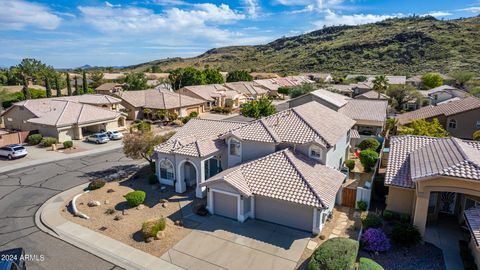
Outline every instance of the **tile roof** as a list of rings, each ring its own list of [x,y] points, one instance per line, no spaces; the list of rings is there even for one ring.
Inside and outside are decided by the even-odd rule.
[[[195,98],[185,95],[177,93],[172,92],[167,90],[162,90],[150,89],[148,90],[126,91],[119,93],[119,97],[126,102],[130,104],[135,107],[141,107],[153,109],[171,109],[190,106],[203,104],[206,101],[199,99]]]
[[[336,93],[323,89],[319,89],[308,93],[322,99],[323,100],[339,108],[343,106],[348,103],[351,98],[340,94]]]
[[[355,97],[355,99],[363,99],[361,98],[368,99],[379,99],[378,92],[377,92],[373,90],[371,91],[369,91]],[[387,100],[385,99],[389,99],[387,98],[389,97],[384,94],[380,93],[380,99]]]
[[[186,125],[181,128],[166,142],[155,147],[155,150],[161,153],[169,153],[200,157],[212,154],[226,147],[224,140],[218,138],[220,136],[232,130],[241,127],[247,123],[221,120],[210,120],[198,118],[192,118]]]
[[[468,111],[475,109],[480,109],[480,99],[473,97],[468,97],[463,99],[442,104],[435,106],[429,106],[423,107],[417,110],[398,115],[399,124],[403,125],[411,123],[413,120],[437,117],[444,115],[449,116]]]
[[[468,209],[464,210],[464,214],[465,218],[466,221],[473,239],[475,240],[476,247],[480,247],[480,206],[475,206]]]
[[[405,84],[407,79],[406,76],[394,76],[388,75],[386,76],[385,76],[390,84]],[[354,79],[360,76],[363,76],[367,78],[367,82],[372,82],[375,78],[375,77],[379,75],[370,75],[354,74],[350,74],[346,76],[346,78],[347,80]]]
[[[320,164],[301,154],[292,152],[290,149],[285,149],[264,157],[226,170],[214,176],[200,185],[203,186],[209,186],[219,182],[226,182],[235,188],[241,193],[246,196],[257,195],[291,202],[309,206],[326,208],[334,204],[336,195],[345,177],[345,175],[324,165]]]
[[[122,113],[86,104],[84,104],[64,99],[50,98],[46,98],[44,99],[38,99],[22,101],[14,104],[14,106],[23,107],[33,113],[36,117],[28,120],[28,122],[58,127],[71,125],[74,124],[83,124],[108,120],[113,120],[121,116]]]
[[[359,133],[358,130],[354,129],[351,129],[350,132],[350,138],[353,139],[357,139],[361,138]]]
[[[121,99],[109,95],[95,94],[83,94],[85,95],[72,96],[56,97],[53,99],[72,101],[85,104],[97,105],[118,104],[121,102]]]
[[[239,93],[241,93],[247,96],[251,96],[267,94],[268,90],[265,88],[253,82],[233,82],[229,83],[225,83],[224,86]]]
[[[255,83],[262,86],[266,88],[270,91],[274,91],[278,90],[279,87],[288,87],[299,86],[305,83],[314,83],[314,82],[310,80],[305,76],[287,76],[289,77],[285,77],[266,79],[254,80]]]
[[[326,147],[333,145],[350,130],[355,123],[355,121],[318,103],[313,101],[275,114],[255,121],[235,130],[229,133],[244,140],[279,143],[285,142],[301,144],[314,141]]]
[[[443,176],[447,176],[472,180],[480,180],[480,142],[472,141],[466,141],[455,138],[437,138],[421,136],[414,136],[409,135],[403,136],[392,137],[390,144],[390,149],[387,168],[386,171],[385,184],[409,188],[415,188],[414,182],[431,177]]]
[[[337,111],[356,121],[365,120],[370,121],[385,122],[387,115],[388,101],[386,100],[359,99],[352,99],[344,106]]]
[[[419,91],[425,96],[428,96],[433,94],[436,93],[444,91],[455,90],[461,91],[460,89],[447,85],[441,85],[443,86],[439,86],[428,90]]]
[[[102,84],[96,88],[95,89],[95,90],[106,91],[110,91],[114,90],[114,88],[118,87],[122,87],[122,84],[116,83],[105,83],[103,84]]]
[[[205,100],[212,101],[215,99],[213,97],[219,96],[219,92],[228,90],[226,87],[220,84],[208,84],[210,85],[205,85],[187,86],[180,90],[187,90],[193,93],[194,93],[200,97]]]

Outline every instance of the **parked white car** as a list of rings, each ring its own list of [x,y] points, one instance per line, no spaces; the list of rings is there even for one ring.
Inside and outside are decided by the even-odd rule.
[[[107,134],[105,133],[98,133],[91,135],[87,137],[87,141],[89,142],[93,142],[97,144],[103,143],[107,143],[110,140]]]
[[[106,133],[110,140],[119,140],[123,138],[123,134],[121,132],[117,131],[110,131],[106,132]]]
[[[11,145],[7,145],[0,148],[0,156],[6,157],[10,160],[15,159],[13,158],[18,158],[26,156],[28,153],[25,147],[19,144],[9,144]]]

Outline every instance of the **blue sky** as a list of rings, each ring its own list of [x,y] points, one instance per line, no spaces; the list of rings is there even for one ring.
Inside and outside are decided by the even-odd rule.
[[[39,0],[35,1],[23,0],[0,0],[0,66],[16,65],[24,57],[34,57],[56,67],[77,67],[85,64],[106,66],[129,65],[162,58],[195,56],[211,48],[232,45],[252,45],[266,43],[280,37],[296,35],[311,31],[327,25],[347,24],[352,25],[373,22],[392,17],[429,14],[438,18],[448,19],[474,16],[480,14],[480,0],[308,0],[240,0],[230,1],[138,0],[134,1],[116,0],[103,1],[95,0]]]

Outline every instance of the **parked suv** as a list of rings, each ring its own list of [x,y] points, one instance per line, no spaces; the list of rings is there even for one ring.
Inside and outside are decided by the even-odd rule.
[[[97,133],[87,137],[87,141],[97,143],[95,144],[106,143],[109,141],[109,138],[106,133]]]
[[[18,158],[26,156],[28,153],[25,147],[19,144],[9,144],[11,145],[7,145],[0,148],[0,156],[6,157],[10,160],[15,159],[13,158]]]
[[[108,135],[108,136],[110,140],[119,140],[123,138],[123,134],[121,132],[117,131],[109,131],[105,133]]]

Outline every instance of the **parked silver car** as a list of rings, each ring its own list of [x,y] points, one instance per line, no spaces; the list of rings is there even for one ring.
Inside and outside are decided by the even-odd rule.
[[[108,135],[108,136],[110,140],[119,140],[123,138],[123,134],[121,132],[117,131],[109,131],[105,133]]]
[[[98,133],[91,135],[87,137],[87,141],[89,142],[93,142],[97,144],[103,143],[107,143],[110,140],[107,134],[105,133]]]
[[[7,145],[0,148],[0,156],[6,157],[10,160],[15,159],[13,158],[18,158],[26,156],[28,153],[25,147],[19,144],[9,144],[11,145]]]

